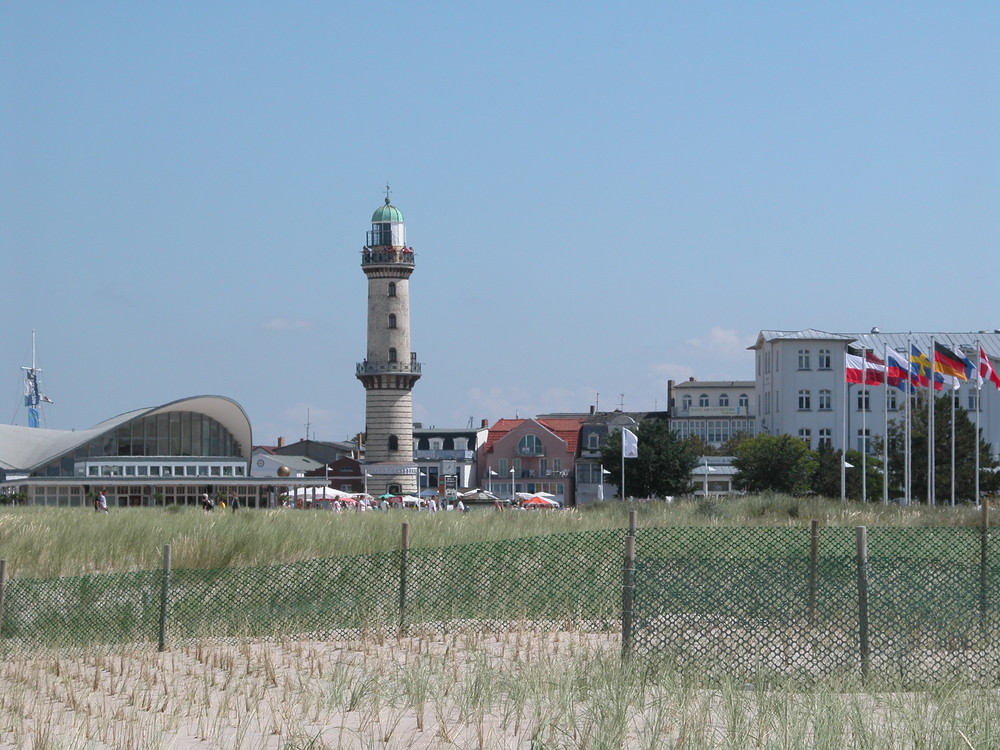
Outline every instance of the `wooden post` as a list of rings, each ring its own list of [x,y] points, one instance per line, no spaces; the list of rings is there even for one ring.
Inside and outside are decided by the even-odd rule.
[[[163,552],[163,567],[161,587],[158,638],[158,651],[163,652],[166,648],[166,631],[168,607],[170,577],[171,573],[171,545],[164,545]]]
[[[818,561],[819,539],[818,531],[819,523],[817,519],[812,519],[810,525],[810,543],[808,581],[808,606],[807,615],[809,625],[815,625],[816,609],[816,603],[818,583]]]
[[[400,556],[399,599],[399,620],[398,625],[401,634],[405,627],[406,617],[407,573],[407,555],[409,547],[409,523],[403,523],[402,526]]]
[[[629,520],[628,535],[633,537],[636,535],[637,517],[637,511],[633,510],[629,510]]]
[[[0,637],[2,637],[2,631],[4,610],[6,582],[6,567],[7,561],[4,559],[0,559]]]
[[[983,498],[981,505],[980,552],[979,606],[980,610],[980,627],[985,638],[988,619],[988,582],[989,524],[989,502]]]
[[[870,674],[869,610],[868,605],[868,568],[867,535],[866,527],[860,525],[856,530],[856,548],[858,599],[859,647],[862,677],[867,680]]]
[[[635,559],[636,539],[633,533],[625,537],[625,549],[623,579],[622,618],[622,662],[626,661],[631,657],[633,636],[633,619],[635,576]]]

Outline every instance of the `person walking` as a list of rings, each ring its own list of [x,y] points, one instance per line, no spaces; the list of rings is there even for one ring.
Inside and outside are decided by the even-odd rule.
[[[235,491],[230,494],[230,507],[233,513],[239,510],[240,504],[239,497]]]
[[[100,490],[97,498],[96,505],[96,510],[99,512],[108,513],[108,506],[107,499],[104,493],[104,490]]]

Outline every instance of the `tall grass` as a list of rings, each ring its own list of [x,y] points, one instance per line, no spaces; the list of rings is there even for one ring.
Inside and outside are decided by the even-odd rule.
[[[467,514],[394,511],[389,513],[243,509],[237,513],[217,511],[209,514],[194,508],[152,509],[120,509],[104,515],[86,509],[10,508],[0,509],[0,558],[8,560],[8,575],[45,577],[157,569],[160,565],[163,545],[172,544],[174,567],[202,569],[276,564],[315,558],[386,551],[398,548],[402,521],[410,523],[412,546],[440,546],[580,531],[626,527],[629,510],[638,511],[640,525],[653,526],[807,525],[814,517],[829,525],[974,526],[980,517],[974,508],[939,508],[862,505],[812,498],[770,495],[742,498],[713,498],[672,502],[602,503],[579,511],[538,512],[475,510]]]

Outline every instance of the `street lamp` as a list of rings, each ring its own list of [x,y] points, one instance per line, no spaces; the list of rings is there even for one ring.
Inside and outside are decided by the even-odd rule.
[[[515,469],[511,468],[509,472],[511,476],[511,503],[516,505],[515,486]]]
[[[368,478],[373,475],[370,474],[366,471],[364,474],[364,493],[367,497],[368,493]]]
[[[491,468],[489,468],[487,473],[488,479],[488,491],[492,493],[492,477],[499,475]]]

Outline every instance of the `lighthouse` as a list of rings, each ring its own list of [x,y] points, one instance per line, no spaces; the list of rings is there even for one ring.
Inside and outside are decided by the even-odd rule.
[[[418,470],[413,458],[412,388],[421,375],[421,368],[411,347],[409,296],[409,280],[415,266],[413,249],[406,244],[405,227],[402,212],[390,203],[387,187],[384,204],[375,211],[362,253],[361,267],[368,281],[367,356],[356,368],[356,375],[366,390],[366,436],[364,468],[368,493],[376,496],[387,493],[416,495],[418,491]]]

